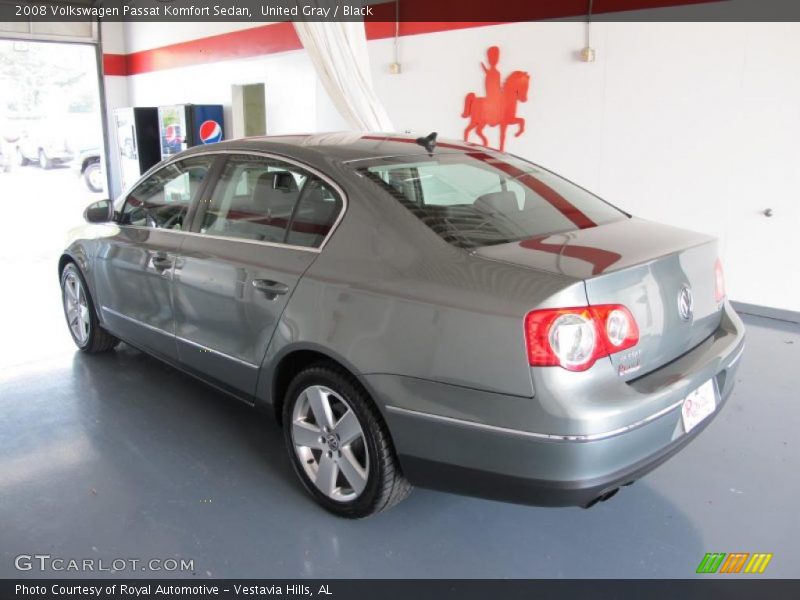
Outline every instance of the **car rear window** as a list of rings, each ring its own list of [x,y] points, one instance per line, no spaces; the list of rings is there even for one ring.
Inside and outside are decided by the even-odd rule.
[[[416,156],[408,160],[396,157],[359,164],[356,168],[359,173],[398,201],[444,240],[458,247],[473,248],[510,242],[590,227],[627,218],[626,214],[591,193],[545,169],[511,156],[475,151],[462,154],[442,154],[420,159]]]

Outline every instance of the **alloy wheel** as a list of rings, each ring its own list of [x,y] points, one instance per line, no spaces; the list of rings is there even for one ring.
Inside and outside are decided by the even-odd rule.
[[[73,335],[80,346],[84,346],[88,340],[90,332],[90,317],[89,308],[86,295],[81,282],[75,273],[70,272],[65,276],[64,283],[63,300],[68,324]]]
[[[339,502],[349,502],[359,497],[366,487],[369,470],[369,454],[363,429],[355,413],[342,396],[327,387],[315,385],[302,390],[293,408],[291,427],[291,438],[296,455],[306,475],[319,491],[332,500]]]

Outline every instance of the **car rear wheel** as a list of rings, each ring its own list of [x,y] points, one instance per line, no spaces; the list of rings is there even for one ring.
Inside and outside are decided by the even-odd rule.
[[[40,149],[38,153],[38,163],[40,168],[45,169],[50,169],[54,163],[50,160],[47,156],[44,150]]]
[[[106,331],[99,325],[92,300],[80,271],[73,263],[68,263],[63,271],[61,279],[62,297],[64,312],[70,333],[75,343],[81,351],[88,353],[97,353],[112,350],[120,341]]]
[[[92,162],[85,168],[83,175],[85,183],[91,192],[103,192],[103,178],[101,168],[99,162]]]
[[[401,473],[387,429],[368,395],[351,375],[331,364],[321,363],[301,371],[290,383],[283,409],[284,438],[295,470],[305,487],[318,503],[334,514],[350,518],[361,518],[387,509],[404,499],[411,492],[411,486]]]

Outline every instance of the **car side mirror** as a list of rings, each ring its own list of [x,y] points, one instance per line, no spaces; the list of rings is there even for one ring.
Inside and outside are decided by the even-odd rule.
[[[84,219],[89,223],[104,223],[112,220],[112,206],[110,200],[104,199],[91,204],[84,210]]]

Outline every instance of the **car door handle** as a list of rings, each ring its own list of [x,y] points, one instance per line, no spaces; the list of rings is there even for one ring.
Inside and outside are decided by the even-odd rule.
[[[253,282],[253,287],[258,290],[264,293],[270,300],[274,300],[279,295],[286,295],[289,291],[289,287],[282,283],[265,279],[255,279]]]

